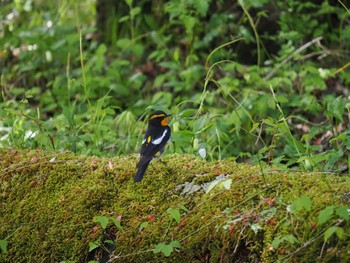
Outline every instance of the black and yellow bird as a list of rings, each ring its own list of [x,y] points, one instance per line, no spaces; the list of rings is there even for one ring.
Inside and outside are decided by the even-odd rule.
[[[134,177],[134,182],[140,182],[142,179],[150,162],[157,155],[163,153],[165,146],[171,135],[171,131],[166,118],[171,116],[162,111],[158,110],[152,113],[149,118],[147,131],[143,140],[142,143],[139,162],[137,164],[137,171]]]

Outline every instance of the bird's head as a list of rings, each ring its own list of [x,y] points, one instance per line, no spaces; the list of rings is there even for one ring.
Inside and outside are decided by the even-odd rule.
[[[159,110],[152,112],[149,118],[149,124],[155,126],[168,126],[167,117],[171,116],[171,114],[167,114],[163,111]]]

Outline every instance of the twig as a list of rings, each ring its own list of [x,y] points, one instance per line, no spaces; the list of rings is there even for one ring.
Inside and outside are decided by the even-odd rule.
[[[264,81],[266,81],[270,79],[278,70],[290,60],[297,54],[301,53],[302,51],[315,44],[320,44],[320,41],[324,38],[321,36],[319,37],[318,37],[305,44],[288,56],[276,67],[264,78]]]
[[[233,252],[234,255],[237,251],[238,247],[240,243],[240,240],[242,239],[239,238]],[[245,226],[241,229],[240,233],[240,237],[243,236],[243,233],[247,226]]]
[[[117,255],[111,258],[106,262],[108,263],[115,262],[117,259],[124,258],[131,256],[142,254],[146,253],[151,252],[154,250],[152,249],[147,249],[149,250],[145,250],[132,253],[124,255],[120,255],[120,253]]]
[[[289,262],[289,259],[295,255],[296,254],[303,249],[307,247],[317,240],[317,239],[321,237],[328,228],[324,228],[320,233],[313,238],[304,243],[304,244],[293,252],[287,255],[283,258],[282,257],[283,262]],[[333,226],[338,226],[344,222],[344,220],[340,220]],[[280,262],[280,260],[277,261]],[[321,255],[322,257],[322,254]]]
[[[333,77],[340,72],[344,70],[348,67],[350,66],[350,62],[349,62],[343,66],[342,67],[338,69],[329,76]]]
[[[255,37],[257,46],[257,66],[260,67],[261,63],[261,59],[260,42],[260,38],[258,33],[256,29],[256,26],[253,20],[253,19],[249,13],[242,0],[237,1],[243,10],[248,19],[249,23],[251,27],[254,32]]]
[[[205,63],[205,67],[208,68],[209,66],[209,61],[212,55],[218,50],[224,47],[232,44],[239,41],[245,39],[243,38],[238,38],[223,44],[218,47],[215,48],[208,56]],[[209,68],[208,72],[210,72],[210,70]],[[211,68],[213,66],[209,67]]]

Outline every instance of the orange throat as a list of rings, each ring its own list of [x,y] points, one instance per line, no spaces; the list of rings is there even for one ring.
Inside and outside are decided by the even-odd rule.
[[[168,123],[166,119],[165,118],[161,121],[161,125],[164,126],[168,126]]]

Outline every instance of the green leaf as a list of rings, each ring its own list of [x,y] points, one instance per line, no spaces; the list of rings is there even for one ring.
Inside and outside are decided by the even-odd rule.
[[[63,114],[66,118],[70,126],[74,126],[75,125],[74,116],[74,108],[72,107],[63,106],[62,108],[62,112]]]
[[[161,243],[156,246],[156,248],[152,251],[155,253],[163,252],[162,253],[167,257],[171,255],[169,254],[171,254],[173,250],[173,246],[171,245],[167,245],[163,243]]]
[[[329,150],[325,155],[328,157],[326,165],[324,166],[324,170],[327,171],[331,170],[333,169],[336,162],[339,161],[344,154],[345,153],[341,150],[337,151],[333,150]]]
[[[337,227],[332,226],[334,227],[330,227],[325,231],[324,236],[324,238],[325,242],[327,240],[334,234],[336,229],[335,228]]]
[[[133,2],[133,0],[125,0],[126,4],[130,7],[132,6]]]
[[[166,257],[170,256],[173,251],[173,247],[170,245],[165,245],[162,250],[162,252]]]
[[[171,217],[172,218],[178,223],[180,222],[180,218],[181,218],[180,212],[178,208],[169,208],[167,211]]]
[[[207,0],[193,0],[191,1],[193,5],[197,11],[202,17],[206,16],[209,6],[209,1]]]
[[[300,211],[304,209],[307,211],[310,211],[312,203],[311,199],[307,196],[303,196],[293,202],[291,205],[291,211],[295,212]]]
[[[115,242],[112,240],[106,240],[103,242],[114,246],[115,246]]]
[[[168,92],[158,92],[153,96],[152,100],[152,104],[157,104],[166,106],[167,105],[171,105],[172,101],[173,101],[172,94]]]
[[[282,237],[281,236],[274,238],[274,239],[271,244],[273,248],[277,249],[279,246],[283,241]]]
[[[301,204],[304,208],[305,210],[310,211],[311,209],[312,203],[311,199],[307,196],[302,196],[301,200],[300,198]]]
[[[115,226],[117,226],[117,227],[120,231],[124,232],[124,230],[122,226],[121,227],[121,223],[115,218],[113,217],[109,218],[112,220]]]
[[[182,15],[181,14],[180,19],[183,23],[185,25],[186,33],[189,35],[193,34],[193,28],[197,22],[198,20],[194,17],[187,15]]]
[[[165,74],[161,74],[157,76],[154,81],[154,87],[161,87],[164,82],[165,81],[167,76]]]
[[[130,16],[133,18],[140,13],[141,13],[141,8],[139,7],[134,7],[136,8],[132,8],[130,12]]]
[[[106,216],[96,216],[93,218],[93,222],[97,222],[100,223],[100,224],[103,229],[107,229],[106,228],[108,224],[109,220]]]
[[[25,93],[25,89],[23,88],[11,88],[11,93],[14,95],[18,95],[16,96],[21,95]]]
[[[252,127],[250,131],[248,132],[250,133],[254,132],[260,125],[260,123],[256,122],[255,122]]]
[[[165,244],[164,243],[161,243],[157,244],[158,245],[154,248],[153,252],[156,253],[160,253],[161,252],[163,247]]]
[[[7,248],[8,244],[7,240],[0,240],[0,250],[5,253],[7,253]]]
[[[329,118],[335,117],[338,121],[343,122],[344,120],[343,118],[345,110],[345,107],[347,103],[347,99],[343,97],[339,97],[335,98],[334,97],[333,95],[329,95],[325,96],[324,100],[327,104],[326,107],[326,111],[324,114]]]
[[[174,240],[169,244],[174,248],[181,248],[180,242],[178,240]]]
[[[336,232],[337,237],[340,239],[344,239],[344,229],[340,227],[337,227]]]
[[[162,243],[160,243],[157,245],[156,246],[153,250],[153,253],[156,254],[162,251],[162,247],[166,244]]]
[[[336,211],[336,215],[340,216],[342,218],[347,221],[349,220],[349,215],[348,208],[345,206],[341,206],[337,208],[336,207],[335,213]]]
[[[100,244],[96,242],[90,242],[89,245],[89,252],[90,252],[95,249],[101,246],[100,245]]]
[[[244,4],[247,6],[251,6],[255,8],[257,8],[261,7],[265,4],[269,2],[269,0],[244,0]]]
[[[344,229],[340,227],[335,226],[331,226],[333,227],[330,227],[325,231],[324,236],[324,241],[326,241],[335,233],[339,239],[343,239],[344,237]]]
[[[187,144],[191,144],[194,136],[192,132],[187,130],[180,130],[182,131],[175,132],[171,134],[172,136],[172,141],[178,143],[178,144],[182,144],[186,145]]]
[[[298,243],[300,242],[298,240],[295,236],[291,235],[286,235],[285,237],[284,235],[284,240],[291,244]]]
[[[125,49],[130,47],[131,45],[131,40],[126,38],[121,38],[123,39],[119,39],[116,44],[119,47],[123,49],[125,48]]]
[[[318,220],[317,224],[320,225],[324,224],[325,223],[331,219],[329,218],[331,218],[334,211],[335,206],[329,206],[327,207],[320,212],[318,216]]]
[[[265,119],[263,119],[263,123],[264,123],[270,126],[275,127],[276,127],[276,120],[269,117]]]
[[[179,117],[183,117],[183,118],[191,116],[195,114],[196,112],[196,110],[194,109],[186,109],[182,111],[178,114]]]
[[[139,231],[141,231],[146,228],[148,227],[149,223],[150,222],[142,222],[139,227]]]
[[[183,205],[179,205],[178,207],[184,211],[186,212],[190,211]]]
[[[178,63],[179,61],[179,48],[176,48],[173,53],[173,58],[174,62]]]
[[[198,134],[203,132],[213,126],[213,122],[211,121],[210,120],[208,115],[203,115],[194,121],[193,129],[194,133]],[[193,115],[195,112],[196,111],[193,111]]]
[[[165,61],[158,64],[161,66],[169,69],[175,70],[178,70],[179,66],[178,63],[170,61]]]
[[[298,243],[299,243],[298,239],[292,235],[285,235],[283,236],[279,236],[277,237],[273,240],[271,245],[276,249],[278,248],[280,244],[286,241],[287,242],[291,244]]]

